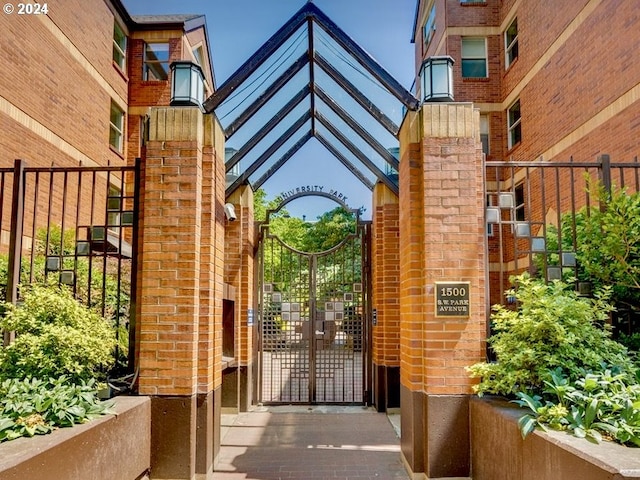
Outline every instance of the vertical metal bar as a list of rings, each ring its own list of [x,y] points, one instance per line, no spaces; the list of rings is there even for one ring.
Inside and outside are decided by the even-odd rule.
[[[564,249],[563,245],[562,218],[562,205],[560,187],[560,172],[559,167],[554,167],[555,177],[555,185],[556,203],[557,201],[556,210],[557,234],[559,267],[561,272],[560,276],[562,280],[562,274],[564,270],[563,265],[563,257]],[[544,210],[542,220],[544,221],[545,229],[546,231],[546,220],[544,217]],[[547,236],[545,231],[545,238]]]
[[[78,252],[77,245],[79,237],[79,227],[81,210],[82,196],[82,182],[83,172],[79,170],[78,175],[77,191],[76,206],[76,210],[74,232],[74,253],[73,251],[74,259],[74,294],[78,295],[77,294],[78,288]],[[90,304],[89,299],[87,299],[87,303]]]
[[[11,222],[9,255],[8,262],[6,302],[16,304],[18,297],[18,286],[20,279],[22,244],[22,233],[24,213],[24,196],[25,192],[24,183],[25,177],[24,173],[25,165],[24,160],[16,159],[14,163]],[[3,336],[3,343],[6,347],[15,339],[15,332],[4,331]]]
[[[317,256],[312,254],[308,257],[309,279],[310,329],[309,364],[309,401],[314,404],[316,400],[316,339],[317,301],[317,286],[316,282],[317,266]]]
[[[545,167],[541,166],[539,170],[540,174],[541,186],[541,205],[543,206],[547,205],[546,198],[546,190]],[[548,281],[548,246],[546,241],[546,221],[542,224],[545,225],[544,229],[545,235],[545,246],[543,258],[544,277],[545,281]],[[543,212],[545,208],[543,207]]]
[[[54,184],[54,172],[52,168],[49,172],[49,188],[48,195],[47,218],[47,222],[45,236],[45,243],[44,247],[45,261],[47,256],[49,256],[50,252],[50,245],[51,221],[51,217],[53,208],[52,204],[53,200]],[[48,271],[46,267],[45,269],[44,274],[45,282],[48,276]]]
[[[59,253],[61,260],[60,265],[60,269],[64,271],[64,266],[65,246],[64,242],[65,232],[65,228],[66,208],[67,204],[68,182],[68,172],[64,170],[63,175],[63,188],[61,208],[60,242],[60,246]]]
[[[600,165],[600,180],[606,192],[608,200],[610,199],[612,191],[611,171],[611,167],[610,156],[607,154],[603,154],[598,157],[598,161]],[[604,205],[600,205],[601,210],[605,209]]]
[[[0,172],[0,231],[1,229],[3,220],[4,206],[4,198],[5,188],[6,172],[2,171],[4,172]]]
[[[29,284],[34,282],[34,273],[35,251],[37,217],[39,196],[39,184],[40,172],[36,171],[35,174],[34,196],[32,218],[32,230],[31,234],[32,242],[32,246],[30,254]]]
[[[102,307],[101,312],[103,317],[106,316],[106,291],[107,275],[108,245],[109,214],[108,206],[111,181],[111,171],[107,171],[104,205],[104,237],[102,243],[102,249],[101,253],[102,257],[102,280],[101,299]]]
[[[93,240],[94,218],[95,206],[96,184],[96,171],[92,172],[91,187],[91,193],[89,226],[87,234],[90,247],[90,254],[88,258],[88,281],[87,279],[88,286],[87,297],[89,303],[93,308],[94,304],[92,296],[93,268]]]
[[[572,234],[571,243],[573,252],[577,252],[577,234],[576,213],[575,182],[575,175],[574,173],[575,167],[571,166],[569,170],[570,170],[570,181],[571,189],[570,187],[571,203],[571,222]],[[574,276],[578,282],[578,263],[576,260],[576,264],[574,267]],[[573,162],[573,157],[571,157],[569,161]]]
[[[134,166],[133,219],[133,227],[131,247],[132,251],[130,288],[129,327],[128,373],[133,373],[136,369],[136,346],[137,339],[136,335],[137,321],[136,312],[138,296],[137,286],[138,284],[138,269],[139,239],[139,230],[140,226],[139,222],[141,202],[141,174],[142,162],[140,158],[136,158]]]

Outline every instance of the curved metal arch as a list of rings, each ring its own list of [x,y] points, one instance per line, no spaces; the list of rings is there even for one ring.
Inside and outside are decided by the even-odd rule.
[[[356,232],[347,234],[338,244],[334,246],[329,249],[319,252],[307,252],[299,250],[283,241],[279,236],[267,233],[265,237],[273,239],[280,243],[283,247],[295,253],[300,255],[307,256],[313,255],[319,257],[328,255],[336,251],[347,243],[348,241],[358,237],[358,233],[357,231],[358,225],[356,222]],[[268,226],[266,226],[264,230],[268,230]]]
[[[323,191],[306,191],[297,193],[283,198],[276,208],[267,210],[267,214],[266,223],[268,223],[270,219],[270,215],[279,212],[285,206],[292,201],[307,196],[314,196],[323,197],[331,200],[343,207],[347,212],[356,214],[356,220],[358,222],[360,210],[358,209],[352,208],[343,201],[340,198]]]

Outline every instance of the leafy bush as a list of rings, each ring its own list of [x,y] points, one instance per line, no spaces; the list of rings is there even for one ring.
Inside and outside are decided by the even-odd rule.
[[[626,445],[640,446],[640,384],[629,379],[628,375],[615,370],[605,368],[601,373],[585,373],[572,385],[559,369],[551,372],[550,380],[545,382],[546,386],[544,393],[546,397],[552,396],[551,400],[536,395],[532,396],[523,392],[518,393],[519,399],[514,401],[521,406],[529,409],[529,413],[521,417],[518,423],[524,438],[537,427],[544,429],[546,425],[556,430],[566,430],[572,432],[576,437],[583,438],[598,443],[604,438],[610,439]]]
[[[23,303],[17,306],[4,303],[5,314],[0,320],[0,329],[15,331],[17,335],[16,340],[6,348],[0,349],[0,378],[23,378],[32,377],[45,378],[66,375],[71,382],[78,382],[99,376],[111,366],[114,360],[112,355],[115,345],[115,334],[109,323],[95,312],[77,302],[69,291],[63,287],[54,287],[32,286],[24,291]]]
[[[0,442],[14,439],[18,437],[49,433],[58,427],[64,427],[88,421],[101,415],[112,413],[111,409],[112,403],[102,402],[98,399],[94,381],[83,382],[78,385],[69,384],[69,379],[65,377],[46,381],[35,379],[8,379],[0,383]]]
[[[633,365],[627,354],[626,348],[609,338],[610,333],[604,324],[612,307],[607,303],[606,292],[597,294],[594,299],[579,297],[572,287],[559,281],[548,284],[525,274],[515,278],[516,287],[506,294],[516,296],[520,308],[511,310],[501,305],[495,306],[492,320],[495,333],[488,340],[498,358],[496,363],[478,363],[468,368],[472,376],[482,378],[475,389],[478,394],[490,393],[509,396],[522,392],[539,395],[543,390],[551,372],[560,367],[570,382],[576,381],[585,370],[599,371],[602,364],[612,365],[631,376]]]

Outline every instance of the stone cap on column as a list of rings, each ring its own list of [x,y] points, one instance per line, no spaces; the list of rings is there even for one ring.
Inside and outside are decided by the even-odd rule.
[[[150,122],[149,141],[202,141],[204,130],[203,114],[198,107],[154,107],[150,109]]]
[[[434,138],[447,138],[451,137],[466,138],[475,138],[479,143],[479,111],[474,107],[472,103],[424,103],[422,107],[423,127],[423,136]]]

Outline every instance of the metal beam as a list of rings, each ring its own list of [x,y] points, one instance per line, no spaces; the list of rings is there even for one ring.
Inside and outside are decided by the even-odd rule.
[[[356,146],[350,141],[320,113],[316,113],[317,120],[355,156],[382,182],[391,189],[394,193],[399,194],[398,186],[387,176]]]
[[[204,102],[203,106],[206,113],[211,113],[240,85],[288,40],[299,27],[304,24],[309,14],[307,4],[300,9],[241,66]]]
[[[277,78],[272,84],[268,86],[262,94],[237,117],[224,131],[224,137],[228,140],[252,117],[270,100],[301,70],[309,63],[309,58],[306,54],[302,54],[298,59]]]
[[[285,142],[311,118],[311,112],[306,112],[286,131],[255,161],[227,188],[225,193],[227,197],[241,185],[245,183],[253,173],[265,163]]]
[[[272,116],[268,122],[245,143],[225,164],[225,168],[227,172],[229,171],[252,149],[278,125],[290,112],[308,96],[311,91],[310,85],[306,85],[293,97],[289,101],[285,106]]]
[[[325,103],[351,128],[370,146],[391,166],[398,171],[399,168],[399,163],[397,159],[352,117],[332,98],[317,85],[313,85],[313,92]]]
[[[258,189],[290,159],[309,139],[313,137],[312,131],[310,130],[293,146],[272,166],[268,169],[266,173],[261,176],[257,181],[252,184],[254,190]]]
[[[282,74],[248,107],[225,129],[225,136],[227,140],[233,136],[245,123],[277,93],[303,68],[309,63],[309,58],[307,54],[303,54]]]
[[[306,6],[309,14],[313,17],[320,27],[350,54],[373,76],[400,101],[410,110],[417,111],[419,107],[419,101],[408,91],[390,74],[367,52],[362,48],[312,2],[308,2]]]
[[[315,61],[327,74],[331,78],[342,88],[366,111],[388,131],[393,135],[397,137],[400,128],[387,116],[370,100],[365,96],[347,79],[338,71],[325,59],[318,52],[314,52],[314,57]]]
[[[373,190],[374,184],[356,167],[336,148],[320,133],[316,131],[315,135],[316,139],[336,158],[357,178],[370,190]]]

